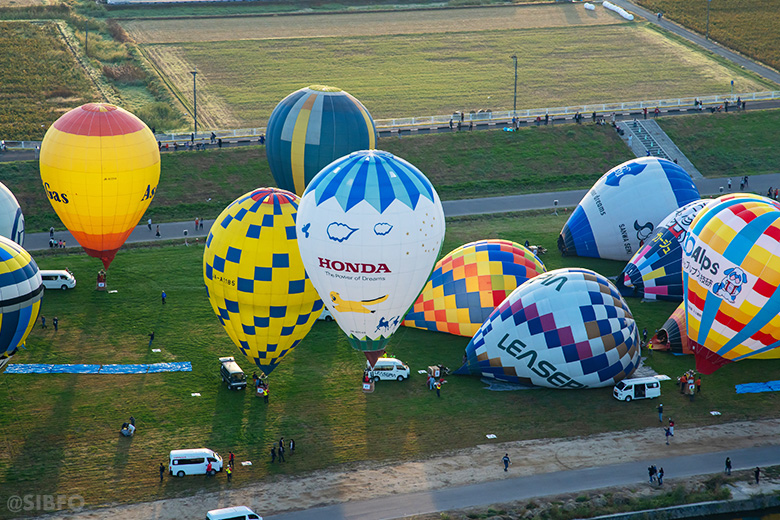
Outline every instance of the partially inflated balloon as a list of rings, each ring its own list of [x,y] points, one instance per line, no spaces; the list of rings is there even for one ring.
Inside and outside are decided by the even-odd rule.
[[[463,245],[449,253],[437,263],[431,276],[402,324],[406,326],[472,337],[496,307],[520,284],[546,271],[544,265],[531,251],[516,243],[505,240],[483,240]]]
[[[272,113],[267,126],[266,151],[271,170],[278,187],[302,195],[307,185],[319,171],[333,161],[354,151],[376,148],[376,130],[372,118],[360,101],[341,89],[320,85],[313,85],[294,92],[281,101]]]
[[[27,337],[34,325],[40,312],[41,300],[44,290],[39,270],[36,264],[27,251],[18,244],[0,235],[0,370],[4,367],[20,346],[24,346]]]
[[[668,160],[652,157],[645,157],[626,162],[607,172],[588,192],[563,227],[558,240],[558,246],[563,254],[628,261],[649,237],[654,228],[673,211],[700,198],[698,190],[688,174],[676,164]]]
[[[653,337],[650,342],[652,350],[669,350],[675,354],[693,354],[693,349],[687,335],[685,303],[683,301],[664,324]]]
[[[624,296],[643,297],[648,300],[661,300],[682,302],[683,298],[682,275],[682,246],[690,225],[698,212],[710,201],[699,200],[690,203],[674,211],[661,222],[653,231],[650,238],[630,260],[619,277],[617,286]]]
[[[683,247],[683,265],[688,337],[693,342],[698,371],[709,374],[729,361],[738,361],[766,353],[780,346],[780,214],[780,203],[760,196],[742,195],[729,195],[714,200],[701,210],[691,226]]]
[[[312,180],[301,201],[297,225],[301,255],[312,282],[353,347],[366,353],[370,361],[381,352],[427,280],[441,247],[445,226],[443,211],[438,195],[427,178],[411,164],[385,151],[358,151],[331,163]]]
[[[25,229],[25,220],[18,202],[14,195],[4,184],[0,183],[0,236],[4,236],[21,245],[24,245]]]
[[[269,374],[292,349],[306,336],[322,310],[322,302],[307,276],[299,254],[295,225],[299,200],[293,193],[273,188],[261,188],[241,196],[224,210],[216,220],[207,238],[203,261],[204,279],[211,305],[224,328],[237,347],[265,373]]]
[[[48,130],[41,145],[40,164],[41,177],[46,196],[64,224],[89,255],[101,259],[106,270],[117,252],[138,223],[154,197],[160,174],[160,155],[155,137],[146,125],[134,115],[113,105],[89,102],[62,115]]]
[[[633,373],[640,360],[640,351],[636,324],[628,306],[614,286],[603,276],[587,269],[571,268],[555,270],[535,277],[518,287],[490,316],[474,336],[466,349],[467,362],[456,373],[478,375],[503,381],[555,388],[574,389],[610,386]]]

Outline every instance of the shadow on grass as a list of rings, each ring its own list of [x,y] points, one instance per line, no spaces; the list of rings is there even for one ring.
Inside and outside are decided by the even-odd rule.
[[[65,460],[68,439],[62,434],[71,430],[71,421],[78,374],[60,376],[64,382],[59,390],[55,392],[56,398],[51,407],[47,416],[41,416],[37,423],[37,427],[26,434],[24,443],[14,456],[3,479],[7,490],[12,491],[9,487],[15,483],[21,487],[13,491],[20,495],[30,492],[41,494],[54,494],[60,489],[59,482],[60,472]],[[21,489],[29,481],[34,487]],[[46,378],[56,378],[56,375],[45,375]],[[55,386],[57,381],[51,381]]]

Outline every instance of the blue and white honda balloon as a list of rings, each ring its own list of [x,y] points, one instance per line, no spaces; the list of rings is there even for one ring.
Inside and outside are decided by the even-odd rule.
[[[10,239],[20,245],[24,246],[25,228],[25,221],[19,203],[11,191],[4,184],[0,183],[0,235]]]
[[[673,211],[700,198],[699,192],[688,173],[672,161],[654,157],[643,157],[626,162],[614,168],[601,177],[585,196],[565,224],[559,236],[558,245],[563,255],[592,257],[628,261],[649,238],[654,228]]]
[[[683,302],[682,246],[690,226],[698,213],[710,200],[696,200],[672,212],[654,229],[650,238],[630,260],[617,280],[617,286],[623,296],[635,296],[650,300],[659,300]]]
[[[467,362],[455,373],[478,375],[507,382],[563,389],[575,389],[611,386],[632,374],[640,362],[640,346],[636,324],[628,306],[617,290],[605,277],[587,269],[568,268],[551,271],[532,278],[518,287],[494,311],[474,336],[466,349]]]
[[[381,354],[390,337],[396,330],[428,279],[441,248],[445,227],[443,211],[439,197],[429,180],[412,164],[387,152],[375,150],[353,152],[333,162],[321,170],[309,183],[299,205],[296,226],[299,247],[304,266],[316,290],[354,348],[365,353],[372,365]]]

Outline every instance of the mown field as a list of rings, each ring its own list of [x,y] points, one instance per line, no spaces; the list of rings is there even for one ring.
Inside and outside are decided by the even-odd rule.
[[[655,12],[662,11],[665,16],[697,31],[702,34],[707,34],[707,10],[709,7],[709,32],[710,38],[780,70],[780,9],[776,0],[736,0],[709,2],[681,2],[673,0],[638,0],[637,3]]]
[[[523,128],[516,132],[480,131],[381,139],[377,146],[412,162],[431,179],[443,200],[587,188],[611,168],[633,157],[626,146],[611,128],[587,123]],[[261,186],[275,185],[268,166],[264,147],[252,146],[208,151],[163,153],[160,184],[153,203],[142,220],[151,218],[155,221],[188,221],[198,215],[212,219],[239,194]],[[659,123],[705,176],[754,175],[777,172],[780,161],[780,150],[773,141],[780,124],[780,110],[755,112],[737,112],[661,118]],[[63,228],[42,190],[37,162],[0,163],[0,180],[14,192],[24,211],[28,232],[45,232],[51,226]]]
[[[95,89],[64,44],[55,25],[51,23],[32,24],[25,22],[0,22],[0,130],[0,138],[9,140],[41,138],[46,128],[66,111],[74,106],[99,99]]]
[[[253,460],[254,466],[236,471],[233,486],[263,479],[378,460],[407,460],[485,443],[486,424],[501,442],[643,428],[657,425],[656,402],[617,403],[608,389],[564,392],[550,390],[490,393],[476,377],[449,377],[440,400],[425,389],[424,377],[415,372],[435,362],[457,367],[468,339],[401,327],[392,340],[388,352],[408,362],[414,374],[407,383],[380,383],[374,395],[362,394],[359,384],[365,357],[350,349],[335,323],[317,323],[308,337],[271,375],[269,405],[245,392],[230,392],[219,381],[217,356],[239,354],[212,314],[202,283],[202,249],[179,244],[122,249],[108,274],[112,294],[93,291],[92,281],[100,263],[83,255],[47,251],[35,256],[41,268],[69,267],[80,281],[76,290],[46,292],[41,314],[59,318],[60,330],[35,328],[16,363],[130,363],[190,360],[194,372],[150,375],[3,375],[0,387],[0,482],[9,494],[79,493],[89,505],[112,502],[131,502],[223,489],[225,479],[169,478],[159,485],[156,467],[172,448],[207,446],[225,454],[232,449],[239,460]],[[780,396],[772,394],[736,395],[733,384],[776,379],[780,376],[780,361],[737,363],[705,378],[706,392],[693,403],[674,397],[675,384],[663,383],[665,410],[686,427],[775,415]],[[623,268],[620,262],[560,257],[555,248],[556,235],[566,217],[541,213],[449,220],[443,252],[475,239],[496,237],[542,244],[551,251],[542,258],[548,267],[583,266],[613,277]],[[640,326],[652,331],[663,323],[676,305],[665,303],[642,303],[634,299],[628,301]],[[283,436],[297,440],[296,454],[284,465],[268,465],[266,455],[271,442]],[[659,372],[674,376],[693,366],[693,358],[656,354],[648,361]],[[117,428],[133,414],[140,429],[132,440],[120,438]],[[159,354],[149,352],[147,336],[153,329]],[[238,360],[249,375],[253,369],[243,358]],[[160,291],[168,293],[167,305],[161,306]],[[719,418],[708,414],[712,408],[723,412]]]
[[[518,56],[517,108],[553,107],[599,102],[662,99],[671,97],[729,93],[731,78],[735,79],[734,92],[766,91],[767,83],[664,36],[648,25],[624,24],[597,27],[577,27],[413,35],[202,42],[141,46],[184,96],[192,89],[191,71],[197,66],[199,117],[203,128],[263,127],[277,103],[288,94],[310,84],[326,84],[343,88],[362,101],[374,118],[407,117],[484,109],[505,110],[513,108],[514,74],[512,52]]]

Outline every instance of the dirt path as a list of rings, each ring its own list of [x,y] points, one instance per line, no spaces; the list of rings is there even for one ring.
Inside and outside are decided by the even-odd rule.
[[[203,517],[206,510],[231,505],[246,505],[263,515],[340,503],[470,484],[504,478],[607,465],[631,461],[777,444],[780,419],[725,424],[688,430],[678,425],[671,445],[667,447],[661,427],[632,432],[616,432],[592,436],[561,439],[544,439],[506,443],[495,442],[452,453],[413,462],[352,466],[333,471],[320,471],[298,477],[283,477],[233,490],[124,506],[108,507],[77,513],[49,516],[45,519],[76,519],[107,520],[117,518],[138,518],[162,520]],[[513,465],[512,472],[505,474],[501,469],[500,459],[505,451],[516,460],[523,459],[523,465]]]

